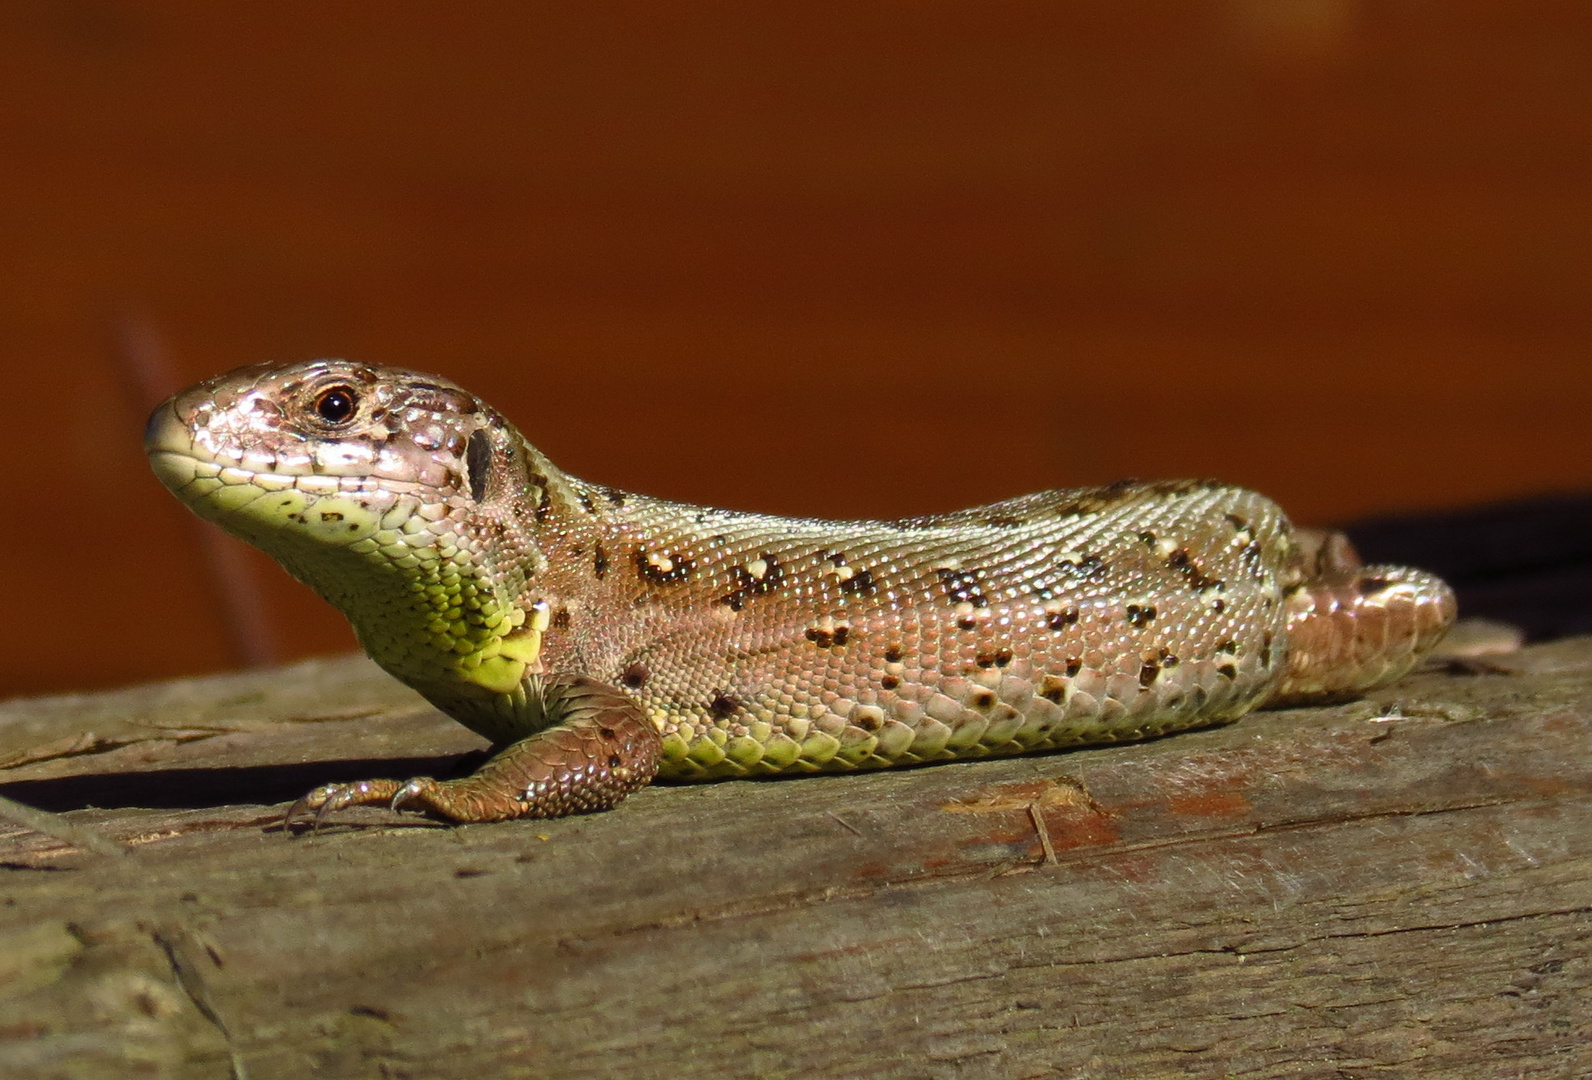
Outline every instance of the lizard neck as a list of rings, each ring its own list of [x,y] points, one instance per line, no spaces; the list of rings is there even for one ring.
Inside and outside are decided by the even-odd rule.
[[[548,554],[581,518],[580,496],[588,486],[569,479],[509,429],[495,443],[493,459],[472,492],[429,502],[401,494],[368,535],[342,546],[295,541],[297,534],[279,531],[252,540],[269,550],[285,567],[344,613],[362,646],[379,665],[479,733],[498,742],[522,735],[541,716],[536,686],[544,669],[541,652],[552,610],[546,584],[551,566]]]

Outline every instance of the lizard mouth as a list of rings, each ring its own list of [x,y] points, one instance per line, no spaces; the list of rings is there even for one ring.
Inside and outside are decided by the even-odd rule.
[[[237,463],[220,461],[200,442],[169,401],[156,410],[146,426],[145,447],[153,473],[176,497],[198,515],[265,547],[272,532],[285,538],[294,533],[337,546],[346,546],[386,528],[399,529],[422,505],[439,503],[436,491],[416,482],[361,474],[341,475],[320,471],[289,471],[285,469],[252,469]]]
[[[183,420],[172,399],[160,405],[146,423],[144,446],[153,470],[165,486],[189,504],[218,488],[250,485],[265,493],[295,489],[311,496],[362,494],[415,495],[434,501],[440,493],[422,481],[374,473],[352,458],[335,461],[324,452],[296,454],[289,461],[267,455],[262,460],[245,462],[250,456],[218,452],[196,437],[193,428]]]
[[[170,400],[155,409],[147,421],[144,436],[144,447],[155,475],[170,490],[191,505],[193,500],[187,489],[194,481],[203,477],[213,478],[219,475],[221,467],[200,453],[190,430],[177,414]]]

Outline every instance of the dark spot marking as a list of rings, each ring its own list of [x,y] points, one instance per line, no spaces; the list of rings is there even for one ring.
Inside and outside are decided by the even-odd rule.
[[[358,523],[351,522],[347,526],[348,531],[354,532],[358,531],[359,527]]]
[[[1131,604],[1126,606],[1126,613],[1128,622],[1136,627],[1146,626],[1156,618],[1156,608],[1152,605],[1139,605]]]
[[[826,648],[845,645],[849,637],[849,627],[843,625],[837,627],[832,631],[810,626],[806,631],[806,639],[821,648]]]
[[[1205,479],[1144,482],[1134,479],[1126,479],[1102,486],[1075,491],[1071,499],[1058,505],[1055,510],[1058,516],[1096,514],[1133,498],[1145,495],[1160,495],[1179,496],[1212,489],[1221,486],[1217,481]]]
[[[974,630],[977,624],[975,619],[971,617],[966,617],[958,620],[957,625],[960,629],[967,630]]]
[[[761,577],[754,576],[746,566],[738,565],[732,568],[731,573],[734,580],[734,588],[727,594],[717,601],[727,605],[734,611],[740,611],[750,598],[767,594],[778,588],[784,579],[784,569],[777,559],[770,555],[759,555],[758,559],[750,560],[763,562],[767,565]]]
[[[550,488],[546,486],[545,478],[539,478],[544,486],[540,486],[540,496],[536,507],[533,513],[535,520],[539,523],[545,521],[552,508],[552,497]]]
[[[1257,577],[1261,576],[1262,549],[1258,541],[1251,541],[1241,552],[1242,557],[1250,564]]]
[[[1081,670],[1083,665],[1081,658],[1073,657],[1067,660],[1065,672],[1068,678],[1075,677]]]
[[[676,585],[688,581],[695,563],[686,555],[675,553],[649,553],[643,549],[637,548],[635,559],[638,572],[643,580],[655,585]],[[654,557],[668,562],[667,570],[654,561]]]
[[[1013,658],[1013,651],[1009,648],[1002,648],[997,650],[995,657],[995,666],[1004,668],[1010,663]]]
[[[1267,633],[1264,637],[1260,654],[1260,661],[1262,668],[1270,668],[1272,660],[1272,651],[1273,637],[1271,633]]]
[[[469,437],[467,446],[466,461],[471,496],[478,504],[486,498],[491,477],[492,450],[490,437],[484,428],[477,428]]]
[[[732,714],[741,706],[741,702],[733,696],[721,692],[715,694],[710,704],[710,709],[713,715],[720,718],[726,717]]]
[[[1360,595],[1368,598],[1384,591],[1391,587],[1393,583],[1390,579],[1379,577],[1365,577],[1357,580],[1355,586]]]
[[[1000,528],[1014,528],[1023,526],[1027,522],[1022,518],[1010,515],[991,515],[984,518],[984,525]]]
[[[596,509],[590,497],[586,492],[583,491],[578,493],[577,497],[580,504],[585,513],[589,515],[595,515]]]
[[[1154,546],[1157,542],[1158,538],[1155,533],[1148,531],[1143,531],[1138,534],[1139,539],[1147,545]]]
[[[1066,683],[1051,676],[1047,676],[1044,680],[1040,692],[1040,696],[1053,703],[1060,704],[1065,697]]]
[[[967,602],[978,608],[987,607],[988,601],[982,587],[982,571],[975,569],[965,569],[941,567],[936,570],[948,599],[955,603]]]
[[[1215,647],[1215,651],[1232,655],[1236,655],[1238,651],[1238,647],[1235,641],[1231,639],[1225,639]]]
[[[1223,581],[1209,577],[1193,562],[1185,548],[1178,548],[1168,555],[1167,560],[1168,565],[1181,573],[1190,588],[1198,591],[1210,588],[1221,588],[1226,586]]]
[[[1235,514],[1229,513],[1224,515],[1226,519],[1233,527],[1235,531],[1242,532],[1250,529],[1250,523],[1247,519]]]
[[[1211,609],[1213,613],[1219,614],[1225,611],[1225,601],[1219,598],[1212,602]]]
[[[1145,660],[1142,665],[1139,674],[1139,682],[1142,688],[1148,689],[1158,677],[1161,670],[1160,666],[1152,660]]]
[[[560,608],[554,615],[551,622],[552,628],[565,629],[569,627],[571,620],[569,612],[566,608]]]
[[[888,646],[884,654],[885,661],[889,663],[898,663],[902,661],[904,653],[900,645],[893,644]]]
[[[901,681],[897,676],[891,675],[884,675],[881,680],[881,686],[887,690],[894,690],[898,688]]]
[[[602,544],[598,543],[594,548],[593,568],[595,576],[599,581],[606,577],[609,567],[609,561],[605,550]]]
[[[868,569],[856,570],[850,577],[841,581],[839,587],[842,594],[853,595],[859,594],[864,595],[871,594],[875,588],[873,575]]]
[[[584,555],[585,549],[583,544],[576,544],[569,547],[571,557],[578,558]]]
[[[609,755],[608,762],[609,769],[616,769],[620,767],[622,763],[622,759],[618,754]]]
[[[981,690],[973,696],[973,703],[976,708],[983,710],[991,708],[994,704],[996,700],[995,694],[987,690]]]
[[[343,513],[330,511],[320,511],[320,517],[323,522],[328,522],[341,521],[344,517]]]
[[[995,666],[996,662],[995,653],[979,653],[976,657],[976,664],[981,668],[987,669]]]
[[[1047,620],[1047,627],[1051,630],[1061,630],[1078,622],[1080,617],[1080,613],[1077,607],[1070,607],[1062,611],[1050,613]]]
[[[616,508],[624,506],[627,498],[626,493],[618,489],[610,487],[605,487],[600,489],[602,493],[609,503]]]
[[[1217,671],[1219,675],[1229,680],[1233,680],[1237,678],[1238,672],[1237,668],[1234,664],[1226,663],[1218,666]]]
[[[615,739],[617,735],[616,731],[609,727],[601,727],[599,730],[601,737],[605,739]]]
[[[628,666],[621,675],[621,681],[624,686],[631,689],[639,689],[643,687],[650,677],[650,670],[640,662],[635,662]]]
[[[883,725],[883,717],[868,711],[857,717],[853,722],[861,730],[872,733],[881,729]]]
[[[1055,509],[1057,516],[1065,517],[1097,514],[1121,502],[1138,484],[1138,480],[1128,479],[1092,488],[1082,489],[1074,493],[1072,498],[1059,504]]]

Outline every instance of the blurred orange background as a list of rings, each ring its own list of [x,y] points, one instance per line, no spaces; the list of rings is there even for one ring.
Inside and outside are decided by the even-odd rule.
[[[1214,475],[1264,490],[1310,523],[1592,487],[1592,8],[1580,4],[1376,3],[1333,0],[1120,3],[630,4],[208,3],[72,0],[0,5],[0,410],[10,463],[0,602],[0,695],[78,689],[354,647],[342,620],[262,557],[219,548],[149,474],[138,443],[147,407],[180,385],[247,362],[345,356],[446,373],[494,402],[566,471],[606,483],[690,501],[801,515],[895,517],[1126,476]]]

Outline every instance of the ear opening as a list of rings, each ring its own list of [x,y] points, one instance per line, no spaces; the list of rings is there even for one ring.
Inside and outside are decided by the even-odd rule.
[[[492,447],[490,437],[485,429],[478,428],[469,436],[466,454],[466,464],[472,499],[478,502],[483,501],[487,496],[492,464]]]

